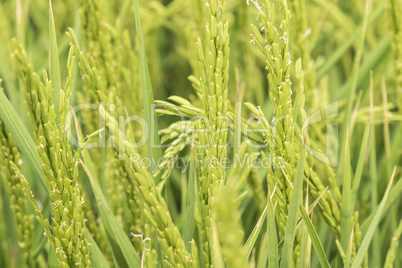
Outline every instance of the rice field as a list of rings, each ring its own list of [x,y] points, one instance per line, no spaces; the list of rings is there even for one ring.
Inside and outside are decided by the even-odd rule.
[[[401,240],[402,222],[402,0],[149,0],[67,0],[63,1],[0,0],[0,267],[158,267],[268,268],[307,267],[402,267]]]

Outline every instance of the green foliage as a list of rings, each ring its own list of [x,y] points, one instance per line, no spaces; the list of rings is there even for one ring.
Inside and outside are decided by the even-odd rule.
[[[94,0],[76,1],[2,0],[0,4],[0,261],[0,267],[291,267],[401,267],[402,261],[398,253],[401,232],[402,154],[402,1],[390,0],[388,5],[376,0],[339,1],[277,0],[155,0]]]

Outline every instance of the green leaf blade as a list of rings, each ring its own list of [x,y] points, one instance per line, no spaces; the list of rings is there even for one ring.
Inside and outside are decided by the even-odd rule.
[[[300,208],[302,217],[304,223],[307,227],[308,232],[312,241],[312,243],[320,263],[322,267],[327,268],[331,267],[325,254],[323,247],[316,231],[306,211],[302,205],[300,203]]]
[[[284,242],[284,247],[282,252],[281,263],[280,268],[290,267],[292,261],[294,240],[296,234],[297,220],[299,209],[299,204],[302,196],[303,190],[304,168],[306,160],[306,151],[302,143],[301,150],[297,166],[296,173],[293,185],[293,191],[291,197],[289,209],[288,219],[286,224]]]
[[[50,60],[49,65],[50,63],[50,77],[52,81],[52,90],[53,88],[52,97],[52,103],[53,103],[56,116],[56,122],[59,123],[60,121],[60,115],[59,111],[60,101],[61,77],[59,59],[57,43],[56,32],[53,13],[52,7],[51,0],[49,0],[49,42]]]

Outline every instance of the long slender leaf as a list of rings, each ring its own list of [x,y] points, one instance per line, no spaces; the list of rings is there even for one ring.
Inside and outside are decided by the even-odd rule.
[[[50,77],[52,81],[53,90],[52,95],[52,102],[54,106],[54,110],[56,115],[56,123],[60,122],[60,115],[59,111],[60,101],[61,77],[59,59],[56,34],[55,26],[52,8],[51,0],[49,0],[49,37],[50,63],[49,61],[50,69]]]
[[[49,249],[48,256],[48,260],[47,265],[48,263],[48,268],[59,268],[59,264],[58,264],[55,252],[53,248],[53,247],[50,246]]]
[[[4,123],[7,129],[11,134],[15,141],[19,149],[25,157],[29,164],[36,174],[39,181],[41,187],[47,191],[46,182],[45,184],[43,171],[41,165],[41,160],[37,151],[35,143],[16,112],[2,90],[0,90],[0,118]],[[33,185],[35,183],[29,182]]]
[[[194,233],[195,215],[194,217],[195,210],[194,212],[195,206],[195,194],[196,188],[195,182],[196,178],[195,157],[194,151],[192,150],[190,167],[189,172],[189,178],[187,194],[186,207],[185,212],[186,210],[186,226],[183,237],[186,247],[186,248],[189,252],[191,248],[190,243],[192,239]]]
[[[344,252],[346,253],[349,242],[350,234],[352,226],[352,218],[353,210],[351,198],[352,191],[351,180],[350,162],[349,133],[349,125],[346,134],[344,154],[344,169],[343,180],[342,193],[341,216],[341,232],[340,239],[342,247]]]
[[[274,208],[270,195],[271,194],[268,190],[267,202],[268,202],[267,224],[268,246],[267,245],[268,255],[267,253],[268,258],[268,263],[270,268],[277,268],[278,266],[278,242],[276,224],[275,219]]]
[[[133,268],[141,267],[141,262],[137,252],[134,248],[129,239],[120,226],[112,212],[105,197],[104,196],[98,183],[84,162],[80,162],[88,176],[94,194],[97,200],[97,204],[100,212],[102,221],[104,225],[109,238],[112,239],[116,246],[118,246],[122,253],[124,257],[125,262],[128,267],[135,267]],[[116,249],[112,247],[113,251]]]
[[[247,259],[250,255],[256,241],[261,231],[266,217],[268,206],[269,205],[266,205],[257,223],[253,229],[253,230],[249,236],[243,248],[243,249],[246,253],[246,254]]]
[[[103,254],[96,243],[88,229],[85,229],[85,235],[88,241],[89,246],[90,250],[90,254],[91,264],[93,267],[100,267],[98,268],[106,267],[104,268],[110,267],[108,263]]]
[[[391,176],[391,178],[388,185],[378,209],[374,217],[371,221],[366,234],[365,234],[362,242],[359,248],[352,265],[351,268],[359,268],[361,265],[366,254],[377,227],[381,219],[382,213],[383,212],[385,208],[388,195],[391,189],[392,184],[396,173],[396,167],[395,167]]]
[[[306,224],[303,224],[302,227],[301,235],[300,250],[300,268],[306,268],[310,267],[311,253],[311,239],[308,232]],[[307,183],[307,187],[306,194],[305,207],[307,208],[309,207],[308,196],[308,189],[309,191],[308,184],[308,180]]]
[[[370,168],[371,198],[371,208],[373,209],[377,206],[378,202],[378,192],[377,185],[378,187],[377,162],[376,145],[374,121],[372,118],[371,122],[370,131],[370,155],[369,159],[370,163]],[[373,240],[373,244],[371,254],[374,266],[379,267],[381,266],[381,252],[380,237],[379,230],[377,230],[374,235]],[[370,108],[374,107],[374,95],[373,76],[373,72],[370,72]]]
[[[388,210],[389,211],[393,205],[399,201],[402,193],[402,180],[398,180],[398,181],[391,190],[387,197],[385,205],[385,207],[382,214],[381,213],[382,218]],[[370,224],[374,218],[377,214],[378,210],[380,209],[380,205],[378,205],[366,220],[362,225],[361,228],[362,234],[365,234],[368,230]]]
[[[330,69],[345,53],[353,44],[359,37],[359,35],[362,31],[363,28],[364,30],[365,22],[363,22],[350,36],[349,38],[345,40],[343,44],[338,47],[336,51],[331,54],[327,59],[322,66],[320,66],[317,72],[316,79],[320,78],[327,73]],[[380,3],[370,15],[368,19],[367,25],[371,25],[383,12],[385,9],[385,5],[381,3]]]
[[[136,35],[138,39],[139,43],[140,64],[141,76],[141,82],[143,102],[143,107],[146,121],[150,130],[148,134],[148,156],[154,161],[152,162],[157,164],[162,155],[160,147],[160,143],[158,131],[158,124],[156,118],[154,106],[154,101],[152,87],[149,72],[145,48],[141,26],[141,23],[139,9],[138,0],[134,0],[135,25],[136,29]],[[153,164],[151,168],[157,168]]]
[[[348,249],[346,255],[345,263],[345,268],[349,268],[351,264],[352,255],[353,251],[353,243],[354,229],[352,225],[352,230],[350,235]]]
[[[379,42],[380,43],[368,53],[366,55],[361,65],[358,77],[358,81],[357,85],[360,86],[364,82],[365,82],[369,79],[368,74],[383,62],[385,61],[389,61],[390,52],[391,44],[391,40],[390,36],[386,36]],[[342,87],[333,94],[333,99],[344,98],[347,94],[348,91],[351,87],[353,80],[351,76],[342,86]]]
[[[345,127],[351,123],[351,115],[353,107],[353,104],[356,92],[361,61],[366,37],[367,25],[369,11],[370,7],[369,5],[369,1],[367,0],[366,3],[364,17],[360,35],[359,44],[358,42],[357,48],[356,55],[354,59],[351,77],[352,82],[349,91],[349,95],[347,99],[346,109],[345,114],[345,122],[344,127],[341,132],[341,155],[343,155],[343,151],[347,133],[346,134],[347,128]],[[338,174],[342,174],[341,169],[344,165],[339,165]],[[339,180],[339,175],[338,178]]]
[[[258,250],[258,260],[256,264],[256,267],[259,268],[265,268],[267,267],[268,259],[268,248],[267,250],[268,242],[268,232],[265,232],[263,237],[260,243],[260,246]]]
[[[304,224],[306,224],[312,243],[318,258],[321,265],[321,267],[327,268],[331,267],[325,254],[322,244],[314,227],[307,213],[302,205],[300,203],[300,209]]]
[[[369,119],[366,127],[365,130],[362,141],[361,146],[358,162],[352,184],[351,208],[353,209],[355,206],[356,199],[357,197],[357,193],[360,185],[362,173],[363,171],[363,166],[366,156],[367,150],[369,145],[368,143],[370,130],[371,120],[371,115],[369,115]]]
[[[294,240],[296,233],[297,222],[299,207],[299,203],[301,199],[303,190],[304,169],[306,158],[306,150],[302,144],[296,171],[296,173],[293,185],[293,191],[291,197],[288,217],[285,230],[284,247],[282,252],[281,263],[281,267],[290,267],[292,262]]]
[[[212,250],[211,254],[212,258],[212,262],[213,266],[219,268],[223,268],[225,267],[222,253],[222,249],[219,242],[218,232],[215,220],[213,219],[211,219],[211,229],[212,235],[211,233],[212,238],[211,240]]]

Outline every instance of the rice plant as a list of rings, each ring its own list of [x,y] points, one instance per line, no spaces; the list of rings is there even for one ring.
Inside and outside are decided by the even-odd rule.
[[[1,0],[0,5],[0,243],[0,267],[257,267],[402,267],[400,252],[402,193],[402,2],[394,0],[335,1],[321,0],[160,0],[73,1]]]

